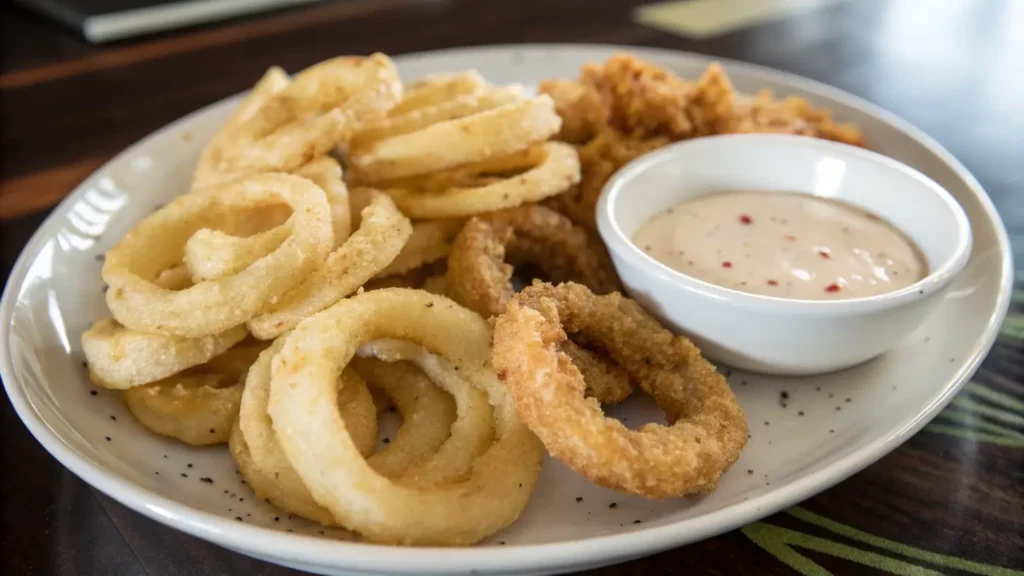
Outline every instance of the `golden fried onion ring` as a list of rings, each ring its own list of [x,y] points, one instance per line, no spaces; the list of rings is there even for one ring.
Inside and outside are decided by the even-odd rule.
[[[350,150],[349,160],[362,182],[376,182],[426,174],[517,152],[535,143],[543,141],[559,131],[561,123],[550,97],[542,95],[511,103],[464,117],[440,122],[415,131],[373,141],[366,146]]]
[[[259,83],[252,96],[243,102],[244,113],[238,113],[205,150],[193,179],[193,190],[201,190],[212,184],[251,174],[274,171],[290,171],[329,152],[340,141],[346,140],[360,124],[382,118],[401,98],[402,86],[393,62],[382,53],[367,57],[342,56],[321,62],[297,74],[292,82],[282,87],[280,73],[272,70]]]
[[[580,177],[578,156],[571,146],[554,141],[536,145],[508,156],[491,159],[423,177],[384,183],[381,188],[392,197],[403,213],[414,219],[461,217],[513,207],[526,203],[535,202],[559,194],[578,182]]]
[[[271,363],[283,345],[283,340],[279,339],[263,352],[248,373],[238,415],[239,435],[246,448],[247,467],[240,464],[240,472],[258,496],[289,512],[325,525],[334,525],[334,520],[330,513],[314,501],[277,442],[267,410],[270,387]],[[365,456],[373,453],[377,439],[377,414],[364,380],[352,370],[344,370],[340,377],[343,382],[334,402],[359,453]]]
[[[542,449],[535,436],[517,419],[514,406],[488,363],[491,331],[486,320],[442,297],[403,288],[366,292],[340,302],[328,310],[307,319],[286,336],[283,351],[274,359],[269,409],[278,441],[314,498],[330,510],[341,525],[359,532],[369,541],[430,545],[472,544],[510,524],[519,516],[539,475]],[[447,359],[465,381],[486,392],[495,413],[496,440],[475,462],[469,476],[459,483],[428,489],[403,486],[378,475],[358,453],[334,404],[322,400],[336,395],[337,377],[362,343],[382,338],[398,338],[412,341]]]
[[[748,435],[744,414],[727,382],[688,339],[671,334],[634,302],[616,293],[598,297],[581,285],[568,283],[556,287],[536,284],[517,295],[495,324],[493,361],[522,418],[555,457],[599,485],[651,498],[666,498],[713,491],[721,475],[736,461]],[[556,347],[567,338],[566,331],[601,345],[644,391],[653,397],[666,415],[669,425],[648,424],[635,431],[603,415],[596,400],[583,398],[584,383],[579,371]]]
[[[458,74],[441,74],[429,76],[406,86],[403,98],[390,112],[391,116],[401,115],[413,111],[433,107],[461,96],[469,96],[478,94],[487,87],[487,83],[477,70],[468,70]]]
[[[449,258],[447,276],[450,297],[487,318],[501,314],[514,293],[511,281],[513,265],[534,264],[554,283],[574,281],[585,285],[598,295],[613,292],[621,288],[617,274],[600,240],[555,211],[536,205],[525,205],[514,208],[480,215],[470,219],[455,238]]]
[[[378,391],[387,401],[392,402],[402,418],[402,425],[390,442],[368,460],[377,472],[389,478],[398,478],[408,470],[435,454],[451,435],[451,428],[456,420],[456,405],[452,396],[434,384],[423,371],[411,362],[402,360],[390,362],[371,357],[354,357],[349,365],[370,385],[371,393]],[[389,407],[387,403],[377,404],[376,394],[374,400],[379,414]]]
[[[82,335],[82,346],[89,368],[105,388],[121,390],[161,380],[195,366],[202,365],[246,338],[247,330],[242,326],[237,326],[220,333],[192,338],[143,333],[127,329],[111,318],[97,322]]]
[[[333,243],[329,209],[324,192],[308,180],[286,174],[265,174],[219,185],[216,193],[182,196],[143,220],[107,253],[102,272],[103,279],[109,286],[106,296],[108,306],[119,323],[134,330],[193,338],[225,331],[252,318],[271,301],[295,286],[322,263]],[[163,289],[147,279],[182,261],[184,243],[199,229],[215,227],[221,213],[243,209],[248,204],[271,203],[284,200],[296,215],[291,235],[273,252],[257,260],[237,274],[216,280],[200,282],[186,289],[175,291]]]
[[[201,229],[190,237],[184,247],[184,262],[188,268],[194,281],[214,280],[237,273],[277,248],[291,234],[294,218],[289,218],[286,222],[248,236],[236,236],[219,230]],[[348,191],[343,181],[341,167],[335,159],[323,157],[296,170],[294,174],[311,180],[325,192],[331,211],[331,222],[334,233],[334,247],[339,246],[346,241],[351,232],[351,219]],[[273,210],[268,210],[264,217],[272,218],[276,216]]]
[[[373,278],[379,279],[407,273],[427,264],[446,258],[450,253],[452,242],[464,224],[464,219],[443,219],[416,222],[412,224],[412,231],[411,235],[396,258],[386,267]]]
[[[374,192],[369,206],[362,210],[360,226],[342,246],[336,249],[310,274],[297,286],[260,314],[247,323],[251,333],[259,339],[273,339],[294,327],[303,319],[322,310],[354,292],[395,259],[412,233],[411,223],[386,195]]]

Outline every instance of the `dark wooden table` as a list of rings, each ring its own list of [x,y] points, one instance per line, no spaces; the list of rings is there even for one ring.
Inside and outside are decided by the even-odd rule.
[[[630,0],[479,1],[368,0],[334,3],[104,47],[93,47],[48,21],[6,4],[0,9],[3,47],[0,80],[0,251],[5,278],[20,250],[51,207],[100,164],[142,136],[187,113],[245,88],[272,62],[293,70],[333,55],[381,50],[393,54],[462,45],[528,42],[594,42],[661,46],[745,60],[802,74],[840,87],[898,113],[936,137],[975,174],[999,208],[1016,248],[1019,263],[1024,257],[1024,0],[857,0],[697,42],[632,23]],[[601,574],[816,574],[893,573],[1024,574],[1024,549],[1024,292],[1019,289],[1003,334],[960,401],[902,447],[844,483],[794,508],[738,531],[632,563],[597,571]],[[25,430],[8,402],[1,402],[0,507],[3,522],[0,558],[7,574],[152,575],[288,574],[292,572],[234,554],[164,527],[125,508],[86,485],[54,461]]]

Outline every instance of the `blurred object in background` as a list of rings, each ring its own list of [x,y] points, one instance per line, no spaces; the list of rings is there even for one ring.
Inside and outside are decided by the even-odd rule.
[[[157,32],[164,31],[304,4],[310,4],[321,0],[15,0],[21,4],[77,30],[90,42],[96,44]]]

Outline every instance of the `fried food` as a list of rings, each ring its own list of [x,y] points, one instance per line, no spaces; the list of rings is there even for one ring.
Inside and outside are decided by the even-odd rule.
[[[792,97],[776,101],[768,90],[751,97],[738,93],[719,64],[712,62],[696,82],[689,82],[656,65],[627,54],[616,54],[603,63],[583,66],[578,81],[554,80],[541,83],[539,90],[554,98],[556,110],[564,122],[558,139],[578,145],[582,177],[579,185],[548,203],[582,225],[596,230],[595,213],[597,199],[604,185],[617,170],[640,155],[679,140],[718,134],[753,132],[768,132],[807,135],[863,146],[863,136],[855,126],[833,123],[830,111],[814,108],[804,99]]]
[[[248,334],[244,326],[237,326],[220,333],[194,338],[185,338],[155,334],[150,334],[129,330],[113,319],[105,319],[97,322],[82,335],[82,348],[95,382],[105,388],[121,390],[158,381],[209,361],[244,339]]]
[[[491,330],[486,320],[442,297],[405,289],[390,289],[367,292],[339,302],[324,312],[308,318],[286,336],[283,350],[274,360],[269,409],[279,444],[317,502],[329,509],[340,524],[361,534],[369,541],[426,545],[472,544],[506,526],[519,516],[539,475],[541,447],[535,436],[521,423],[503,385],[497,379],[489,363]],[[405,486],[378,475],[356,450],[335,407],[322,399],[335,396],[338,384],[337,376],[363,343],[383,338],[398,338],[419,344],[448,361],[461,379],[486,394],[494,412],[495,441],[475,460],[468,477],[458,482],[428,489]],[[445,380],[434,382],[445,387]]]
[[[557,286],[536,284],[517,295],[495,323],[493,363],[514,401],[519,415],[555,457],[599,485],[650,498],[670,498],[713,491],[721,475],[733,464],[746,442],[747,429],[744,415],[726,381],[688,339],[671,334],[634,302],[617,294],[596,296],[582,285],[568,283]],[[584,384],[579,370],[557,346],[568,338],[567,333],[602,346],[642,390],[654,398],[665,414],[669,425],[647,424],[634,431],[604,416],[596,400],[583,398]]]
[[[146,428],[158,434],[176,439],[191,445],[202,446],[227,442],[233,421],[237,419],[242,392],[241,381],[263,347],[262,343],[247,341],[221,354],[205,364],[152,383],[124,390],[120,396],[135,419]],[[99,386],[109,387],[92,374],[92,381]]]
[[[216,193],[182,196],[151,215],[137,225],[107,253],[101,274],[109,287],[105,298],[116,321],[133,330],[191,338],[222,332],[246,322],[270,302],[296,285],[322,262],[330,249],[333,239],[327,202],[323,191],[308,180],[284,174],[265,174],[221,184]],[[198,229],[215,227],[223,211],[244,211],[248,205],[284,201],[297,214],[291,235],[275,250],[234,275],[215,280],[200,282],[179,291],[165,290],[148,280],[182,260],[184,244]]]
[[[281,69],[269,70],[236,113],[203,151],[193,179],[192,190],[201,190],[213,184],[253,174],[278,171],[287,172],[325,155],[339,142],[346,141],[360,125],[383,117],[401,98],[402,86],[393,63],[383,53],[366,57],[343,56],[319,63],[298,73],[290,83]]]
[[[248,372],[238,414],[238,451],[244,441],[246,463],[245,470],[240,464],[240,470],[247,481],[256,480],[252,487],[260,498],[269,499],[277,506],[289,512],[325,525],[334,525],[334,520],[331,514],[316,503],[280,448],[267,410],[271,381],[271,367],[273,359],[283,347],[284,341],[279,339],[263,352]],[[352,370],[345,370],[337,377],[343,382],[333,399],[351,440],[359,453],[365,456],[373,453],[377,439],[377,415],[370,392],[362,378]]]
[[[578,182],[580,178],[578,155],[569,145],[553,142],[536,145],[508,156],[482,161],[450,170],[437,172],[424,177],[381,183],[381,189],[392,197],[403,213],[414,219],[464,217],[479,213],[513,207],[526,203],[535,202],[559,194]]]
[[[409,132],[396,134],[349,150],[349,160],[361,183],[372,183],[427,174],[518,152],[557,133],[562,123],[549,96],[542,95],[528,99],[524,99],[456,119],[441,121]]]
[[[407,273],[443,259],[449,255],[452,242],[464,224],[464,220],[460,218],[422,221],[413,223],[411,235],[396,258],[373,278],[380,279]]]
[[[525,205],[516,208],[485,214],[471,218],[462,229],[454,241],[448,264],[447,282],[452,299],[486,317],[499,316],[514,293],[511,281],[514,266],[528,263],[536,266],[553,282],[575,281],[586,285],[601,295],[621,288],[618,277],[605,249],[599,240],[557,212],[537,205]]]
[[[388,444],[367,460],[378,473],[390,478],[397,478],[431,458],[452,435],[452,426],[456,423],[457,410],[454,398],[436,385],[424,371],[411,362],[405,360],[385,361],[372,356],[351,359],[350,365],[370,386],[371,394],[378,391],[388,402],[393,404],[402,418],[402,425]],[[384,403],[378,405],[376,395],[374,399],[379,414]],[[493,436],[493,429],[489,429],[486,444]]]
[[[297,325],[300,320],[324,309],[357,290],[395,259],[412,233],[411,221],[400,213],[388,196],[373,192],[371,204],[362,210],[360,226],[342,246],[336,249],[295,287],[248,322],[249,331],[259,339],[274,339]]]

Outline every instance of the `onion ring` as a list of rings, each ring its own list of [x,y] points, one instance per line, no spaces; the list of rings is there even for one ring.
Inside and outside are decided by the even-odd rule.
[[[379,279],[406,273],[425,265],[446,258],[449,254],[452,242],[464,224],[464,219],[443,219],[417,222],[413,223],[411,235],[396,258],[373,278]]]
[[[270,499],[274,504],[290,513],[327,525],[335,523],[330,513],[315,502],[278,444],[267,409],[270,388],[271,362],[283,346],[283,339],[279,339],[263,352],[249,370],[241,397],[238,418],[241,439],[245,442],[250,463],[248,471],[240,470],[247,481],[251,475],[257,482],[251,486],[260,498]],[[361,377],[352,370],[345,370],[340,377],[344,381],[336,397],[335,404],[360,455],[371,455],[377,445],[377,416],[370,393]]]
[[[254,225],[261,231],[249,236],[241,237],[213,229],[201,229],[195,232],[185,244],[183,259],[195,282],[214,280],[235,274],[271,252],[290,236],[294,218],[290,218],[285,222],[273,227]],[[331,210],[331,221],[334,234],[334,247],[340,246],[349,237],[351,230],[351,218],[349,206],[348,190],[343,181],[341,167],[334,159],[323,157],[296,170],[294,174],[308,179],[324,190]],[[272,209],[261,215],[273,222],[278,215]],[[253,225],[251,220],[245,224]]]
[[[476,216],[470,219],[456,237],[450,254],[447,273],[449,292],[454,300],[486,317],[499,316],[515,292],[511,282],[513,267],[506,259],[516,265],[527,263],[537,266],[553,282],[574,281],[585,285],[597,294],[604,294],[618,290],[621,286],[614,268],[601,241],[557,212],[537,205],[526,205],[515,208]]]
[[[458,74],[444,74],[428,76],[417,82],[411,84],[406,87],[404,97],[390,112],[391,116],[404,114],[412,111],[436,106],[460,96],[475,95],[487,87],[487,81],[475,70],[469,70]]]
[[[369,466],[381,474],[388,475],[379,465],[390,471],[402,474],[395,479],[404,484],[424,488],[445,485],[466,479],[476,458],[486,450],[494,439],[493,415],[485,394],[461,378],[458,370],[447,361],[432,354],[414,343],[393,339],[382,339],[366,344],[358,350],[357,355],[375,357],[389,362],[408,361],[418,366],[426,375],[430,381],[438,384],[453,397],[456,409],[456,416],[440,446],[416,463],[410,462],[401,457],[402,451],[397,455],[377,454],[367,460]]]
[[[323,191],[307,180],[286,174],[265,174],[219,185],[217,193],[200,195],[190,194],[182,196],[142,221],[107,253],[101,275],[110,287],[105,296],[108,306],[118,322],[133,330],[189,337],[198,337],[223,331],[243,323],[254,316],[270,302],[295,286],[324,260],[332,244],[329,208]],[[164,290],[146,279],[181,261],[184,244],[193,233],[217,221],[219,213],[252,203],[273,201],[281,199],[290,205],[297,217],[290,237],[275,250],[235,275],[212,281],[203,281],[180,291]]]
[[[375,182],[420,175],[453,168],[465,164],[508,155],[520,151],[557,133],[562,123],[554,109],[554,103],[548,95],[540,95],[460,118],[440,122],[412,132],[373,141],[366,146],[356,150],[350,150],[349,160],[362,182]]]
[[[243,98],[222,127],[212,138],[202,151],[192,179],[192,189],[202,188],[213,183],[222,176],[218,165],[222,156],[235,138],[240,126],[244,125],[264,107],[268,101],[287,87],[290,81],[286,71],[276,66],[267,70],[248,95]]]
[[[453,397],[436,386],[420,368],[408,361],[398,361],[390,362],[371,357],[354,357],[349,365],[370,385],[371,394],[378,391],[384,398],[393,403],[403,420],[402,425],[388,444],[367,460],[378,473],[390,478],[397,478],[411,468],[435,454],[451,435],[451,428],[456,420],[456,405]],[[378,404],[376,395],[374,401],[380,414],[382,405],[387,409],[387,404]]]
[[[374,192],[372,203],[362,211],[360,226],[344,244],[335,250],[310,274],[296,287],[247,323],[251,333],[261,339],[274,339],[297,325],[301,320],[318,312],[354,292],[397,257],[412,232],[412,226],[408,219],[400,213],[388,196]]]
[[[634,302],[616,293],[598,297],[581,285],[567,283],[556,287],[536,284],[515,296],[504,314],[496,320],[493,360],[523,420],[538,435],[551,454],[598,485],[651,498],[677,497],[713,491],[721,475],[735,462],[748,437],[744,414],[726,381],[687,338],[672,335]],[[669,425],[648,424],[633,432],[616,420],[605,418],[596,400],[583,398],[583,378],[568,358],[556,349],[566,338],[566,331],[601,345],[647,394],[652,395],[666,415]]]
[[[524,99],[522,86],[513,85],[467,95],[462,95],[427,106],[421,106],[396,115],[396,110],[392,110],[388,117],[362,126],[350,141],[350,151],[364,149],[374,142],[387,138],[417,131],[438,123],[465,117],[519,101]]]
[[[338,303],[330,309],[307,319],[286,337],[282,352],[274,358],[269,410],[280,445],[317,502],[329,509],[341,525],[360,532],[369,541],[411,544],[471,544],[508,525],[519,516],[539,475],[542,449],[535,436],[517,419],[515,408],[489,365],[490,327],[484,319],[444,298],[413,290],[391,289],[366,292]],[[461,377],[486,393],[494,409],[496,440],[475,462],[467,480],[443,487],[422,489],[400,485],[377,474],[359,455],[335,407],[320,400],[335,395],[339,374],[362,343],[382,338],[402,338],[425,346],[451,363]]]
[[[148,429],[158,434],[174,438],[191,445],[202,446],[227,442],[232,424],[237,417],[243,387],[238,380],[214,373],[176,374],[157,382],[124,390],[121,395],[126,406],[138,422]]]
[[[536,145],[506,157],[492,159],[423,177],[384,183],[381,188],[392,197],[401,210],[411,218],[422,219],[461,217],[518,206],[525,203],[535,202],[561,193],[579,181],[579,160],[573,147],[561,143],[549,142]]]
[[[558,350],[567,356],[583,377],[585,385],[585,396],[593,398],[603,405],[613,405],[621,402],[632,394],[633,388],[628,374],[605,354],[600,355],[570,340],[565,340],[559,344]]]
[[[225,352],[248,335],[244,326],[237,326],[220,333],[196,338],[186,338],[137,332],[127,329],[111,318],[97,322],[82,335],[82,346],[89,368],[105,388],[121,390],[158,381],[193,367],[206,363],[216,356]]]
[[[367,57],[343,56],[320,62],[298,73],[290,83],[281,88],[279,74],[275,73],[268,79],[266,75],[256,87],[261,89],[251,101],[246,101],[247,114],[241,115],[237,123],[229,125],[227,132],[214,138],[217,145],[204,152],[193,180],[193,190],[200,190],[215,183],[258,173],[276,171],[288,172],[326,154],[340,141],[347,140],[359,124],[381,118],[401,99],[402,86],[395,67],[388,57],[380,53]]]

